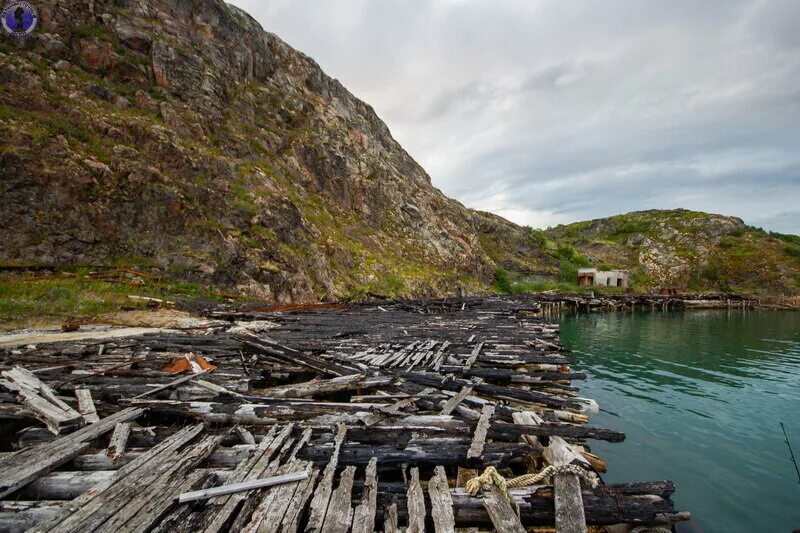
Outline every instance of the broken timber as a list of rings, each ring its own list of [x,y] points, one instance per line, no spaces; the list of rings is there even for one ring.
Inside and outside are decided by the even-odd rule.
[[[558,473],[553,481],[509,490],[513,505],[494,484],[477,496],[469,496],[456,481],[457,474],[495,466],[507,479],[528,473],[531,464],[575,465],[603,470],[602,460],[589,453],[587,440],[622,441],[623,433],[586,425],[593,402],[578,397],[572,382],[587,376],[572,370],[573,358],[559,345],[557,325],[543,321],[539,302],[523,299],[479,298],[300,308],[294,311],[214,311],[211,316],[228,322],[197,333],[170,332],[54,343],[0,350],[0,422],[11,429],[2,438],[9,453],[0,453],[0,531],[23,531],[282,532],[366,533],[374,530],[449,533],[466,527],[515,532],[534,526],[554,527],[560,532],[586,531],[587,525],[666,525],[689,517],[673,510],[671,482],[588,486],[572,473]],[[164,370],[173,361],[188,361],[187,373],[177,376]]]

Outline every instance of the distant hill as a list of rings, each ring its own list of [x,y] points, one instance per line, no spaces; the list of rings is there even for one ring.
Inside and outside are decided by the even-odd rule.
[[[636,287],[640,289],[670,287],[686,290],[707,291],[734,291],[753,294],[800,294],[800,237],[770,232],[746,225],[740,218],[677,209],[643,211],[555,227],[542,232],[535,232],[563,251],[572,247],[577,253],[577,262],[603,268],[631,269]]]

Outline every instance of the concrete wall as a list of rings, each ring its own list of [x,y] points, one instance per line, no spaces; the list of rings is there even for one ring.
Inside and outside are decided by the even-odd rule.
[[[626,271],[600,271],[593,269],[583,268],[585,269],[579,269],[579,284],[586,286],[587,277],[593,278],[593,286],[611,286],[628,287],[629,281],[629,273]]]

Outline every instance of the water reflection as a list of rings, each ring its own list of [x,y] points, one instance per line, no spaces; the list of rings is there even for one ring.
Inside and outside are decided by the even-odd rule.
[[[576,353],[590,379],[582,387],[584,395],[597,399],[603,410],[593,418],[593,424],[625,431],[629,439],[623,444],[596,443],[593,449],[609,461],[608,480],[673,479],[678,484],[677,507],[692,511],[697,525],[708,531],[792,531],[800,526],[800,492],[778,422],[784,422],[790,437],[800,448],[800,411],[797,400],[800,383],[800,312],[754,312],[709,310],[683,313],[627,313],[563,316],[561,322],[563,342]]]

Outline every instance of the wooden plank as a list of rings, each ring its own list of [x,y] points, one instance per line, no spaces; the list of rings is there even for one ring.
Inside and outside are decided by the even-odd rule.
[[[525,529],[522,525],[519,518],[506,497],[502,494],[497,486],[492,484],[488,490],[483,492],[482,502],[484,507],[489,515],[497,533],[526,533]],[[557,528],[557,532],[561,533],[561,530]]]
[[[76,389],[75,392],[78,402],[78,410],[88,424],[99,422],[100,419],[97,413],[90,390],[84,389]]]
[[[121,531],[128,533],[143,533],[151,530],[160,519],[174,504],[180,490],[184,487],[190,472],[209,456],[226,435],[207,435],[185,450],[174,450],[162,463],[162,467],[158,468],[156,476],[143,482],[122,507],[99,526],[97,521],[93,521],[80,527],[78,531],[92,531],[96,533],[117,533]],[[199,482],[198,478],[190,480],[194,483]]]
[[[384,521],[384,533],[401,533],[398,524],[398,516],[397,503],[392,503],[386,507],[384,513],[385,518]]]
[[[467,359],[464,365],[464,370],[466,371],[470,369],[477,359],[485,343],[480,341],[475,347]]]
[[[241,426],[238,425],[234,427],[234,431],[241,440],[243,444],[256,444],[255,438],[250,431]]]
[[[435,388],[426,388],[413,394],[388,406],[382,406],[378,407],[379,413],[370,413],[363,421],[366,426],[372,426],[385,418],[383,415],[395,416],[403,414],[403,410],[417,402],[421,397],[435,393]]]
[[[425,528],[426,510],[423,490],[420,483],[419,470],[416,466],[411,469],[411,479],[407,491],[408,524],[407,533],[425,533]]]
[[[17,399],[34,413],[34,416],[45,424],[51,432],[57,435],[63,431],[77,428],[85,424],[84,416],[60,399],[53,389],[44,383],[34,374],[22,366],[15,366],[11,370],[3,371],[2,375],[5,379],[0,381],[5,388],[17,393]]]
[[[297,490],[301,490],[307,478],[297,483],[285,484],[271,489],[263,494],[260,502],[249,516],[249,520],[240,513],[241,522],[248,522],[242,529],[242,533],[254,533],[258,531],[275,531],[282,522]],[[303,470],[307,476],[311,473],[311,463],[292,461],[281,466],[277,473],[283,476],[286,472]]]
[[[133,400],[137,400],[180,385],[197,378],[206,372],[206,370],[204,370],[199,373],[192,373],[178,378],[168,383],[153,388],[132,398]]]
[[[235,493],[280,485],[300,481],[307,478],[308,474],[304,470],[283,475],[231,484],[181,494],[178,498],[178,503],[184,503],[192,501],[217,497]]]
[[[451,414],[456,408],[472,391],[475,385],[483,382],[482,378],[473,378],[472,383],[464,385],[460,391],[454,396],[448,399],[441,409],[440,414],[445,415]]]
[[[436,533],[454,533],[455,529],[455,522],[452,499],[445,470],[442,466],[437,466],[434,471],[434,475],[430,480],[428,486],[428,492],[431,502],[431,513]]]
[[[256,455],[240,472],[236,479],[229,479],[225,484],[239,483],[254,480],[267,475],[271,476],[278,466],[277,462],[285,449],[293,443],[292,439],[287,440],[294,426],[290,423],[266,446],[259,446],[259,450],[264,452]],[[211,513],[210,523],[203,529],[207,533],[213,533],[227,529],[226,525],[236,511],[239,504],[248,495],[232,494],[217,500],[218,509]]]
[[[351,496],[354,477],[356,466],[347,466],[341,475],[339,485],[330,498],[330,503],[321,529],[321,533],[347,533],[350,529],[353,516],[353,509],[351,505]]]
[[[311,469],[309,476],[305,482],[301,482],[301,486],[297,489],[285,512],[283,520],[280,525],[280,533],[296,533],[306,503],[311,496],[320,472],[318,469]],[[268,530],[262,533],[269,533]]]
[[[586,533],[587,529],[580,482],[579,476],[572,474],[559,474],[554,477],[555,507],[555,518],[556,528],[559,533]],[[544,450],[543,456],[551,465],[567,465],[575,461],[586,464],[586,460],[579,456],[561,437],[550,437],[550,443]]]
[[[116,424],[115,428],[110,439],[107,449],[106,454],[114,463],[122,457],[125,452],[132,425],[128,422],[121,422]]]
[[[4,473],[0,479],[0,497],[11,493],[35,479],[83,453],[90,447],[90,441],[113,429],[118,421],[126,421],[135,419],[143,413],[142,409],[130,408],[119,412],[98,422],[85,427],[72,434],[60,438],[52,442],[45,443],[10,454],[0,459],[0,471]]]
[[[375,519],[378,487],[377,472],[377,458],[373,457],[367,465],[365,476],[365,482],[361,502],[355,509],[353,520],[352,533],[372,533],[375,526]]]
[[[467,453],[467,459],[478,458],[482,455],[491,419],[494,413],[495,408],[495,404],[486,404],[482,406],[481,415],[476,427],[471,445]]]
[[[441,367],[447,356],[446,352],[451,343],[449,341],[445,341],[439,349],[434,357],[434,361],[433,370],[439,372]]]
[[[324,471],[323,476],[312,499],[310,506],[311,511],[306,530],[308,532],[320,531],[324,522],[327,511],[332,490],[333,479],[338,463],[339,454],[346,434],[347,429],[345,425],[340,424],[337,429],[337,433],[335,437],[333,454],[329,462]]]
[[[98,526],[122,507],[139,492],[140,487],[147,486],[158,472],[165,459],[171,458],[172,453],[198,436],[204,429],[202,423],[179,431],[144,454],[121,468],[111,479],[91,489],[72,501],[56,519],[35,528],[34,533],[40,533],[53,530],[64,531],[73,531],[88,526],[87,521],[95,517]]]

